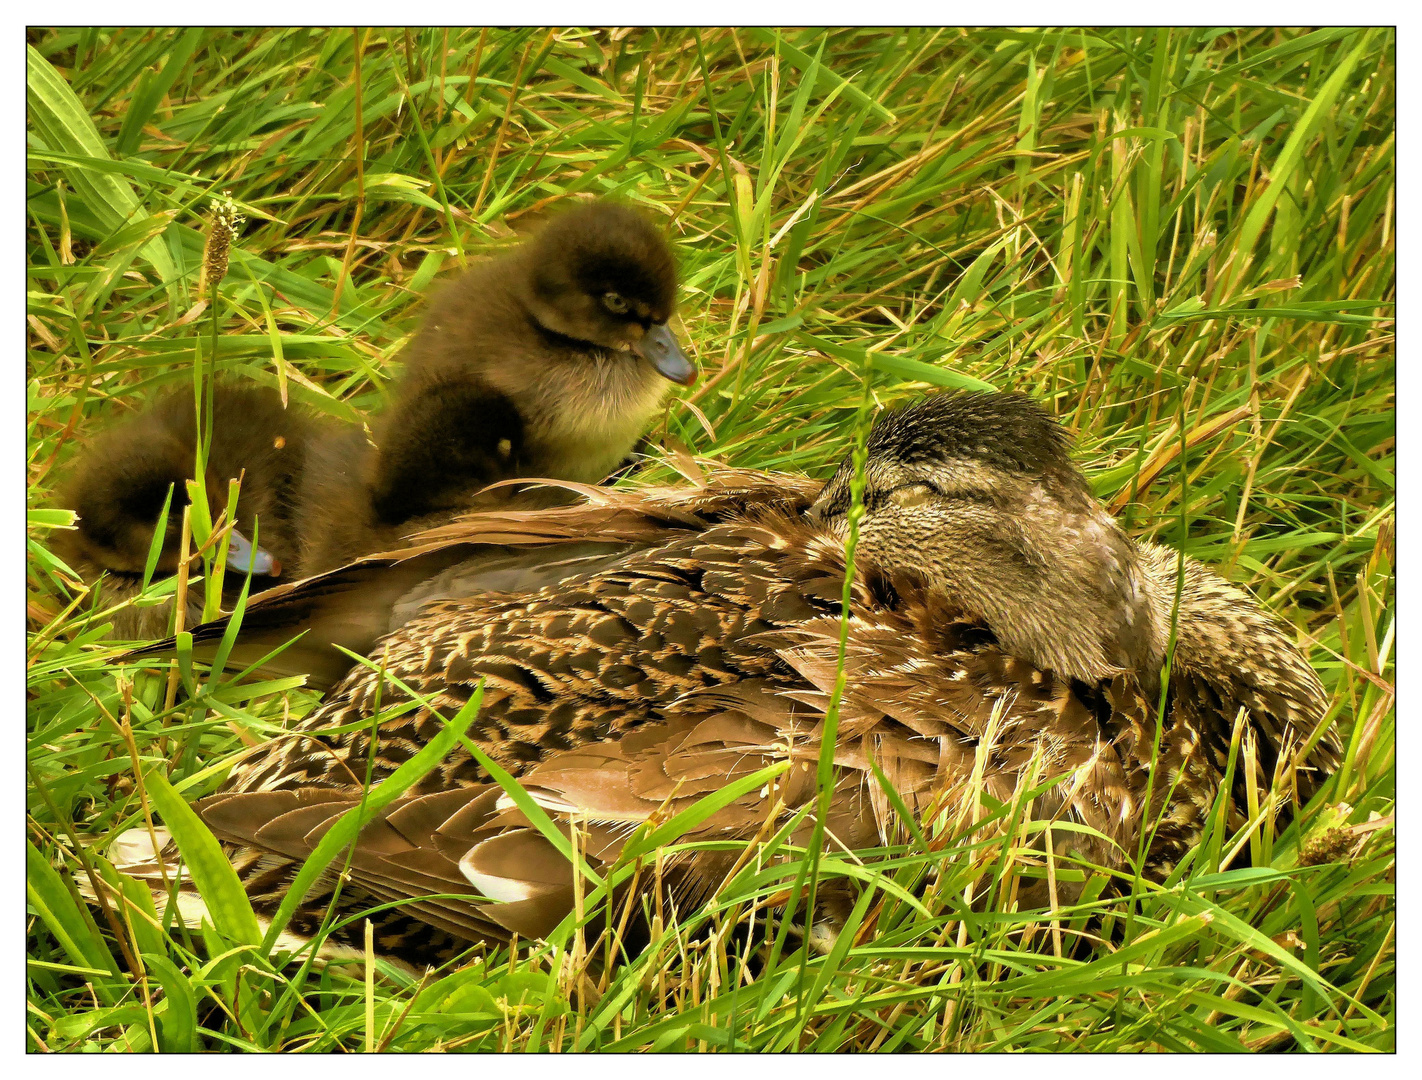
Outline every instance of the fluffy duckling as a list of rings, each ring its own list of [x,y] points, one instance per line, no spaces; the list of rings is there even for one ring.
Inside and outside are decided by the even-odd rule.
[[[839,665],[841,629],[847,633],[835,757],[839,769],[826,826],[850,850],[891,840],[899,826],[876,767],[911,813],[966,821],[983,794],[1009,805],[1022,782],[1052,782],[1031,802],[1033,815],[1085,827],[1052,832],[1059,860],[1075,853],[1098,865],[1119,866],[1148,831],[1147,872],[1160,878],[1194,846],[1226,775],[1231,732],[1241,708],[1259,743],[1256,782],[1267,788],[1277,764],[1306,798],[1337,760],[1321,684],[1281,626],[1250,597],[1187,558],[1165,714],[1153,689],[1169,640],[1179,555],[1151,546],[1138,550],[1099,506],[1069,458],[1066,435],[1036,405],[1014,395],[948,395],[884,418],[870,437],[863,519],[847,611],[842,611],[850,464],[821,489],[804,479],[724,470],[692,489],[588,490],[583,505],[473,514],[441,532],[508,575],[501,590],[427,601],[371,652],[376,666],[354,668],[295,730],[238,766],[221,792],[196,805],[230,855],[260,915],[271,917],[304,859],[339,816],[359,803],[368,769],[377,784],[430,741],[483,682],[483,704],[467,735],[565,829],[578,822],[581,850],[595,870],[612,865],[638,824],[668,820],[706,795],[773,765],[782,769],[763,789],[753,784],[682,838],[742,843],[788,823],[816,796],[815,767]],[[338,903],[345,913],[402,900],[374,916],[377,949],[418,964],[445,958],[476,942],[545,934],[573,909],[572,867],[505,795],[478,758],[457,744],[431,774],[383,810],[354,844]],[[658,888],[683,912],[713,894],[739,855],[724,846],[659,859]],[[321,925],[334,880],[308,894],[289,930],[300,938]],[[158,866],[145,831],[123,851],[124,869],[158,882]],[[376,709],[412,705],[371,731]],[[1235,773],[1234,819],[1245,805],[1243,774]],[[354,921],[341,943],[359,949],[360,924]],[[804,817],[788,842],[802,844],[810,826]]]
[[[595,483],[625,460],[674,383],[689,386],[697,374],[667,325],[676,307],[677,273],[671,249],[657,229],[638,210],[602,200],[564,213],[515,250],[475,267],[436,296],[423,325],[406,352],[406,370],[394,389],[392,403],[378,425],[369,482],[376,525],[397,525],[464,502],[486,483],[517,477],[538,477]]]
[[[168,391],[145,410],[98,433],[79,454],[57,502],[77,512],[76,528],[56,534],[55,551],[86,581],[92,583],[107,573],[107,597],[122,600],[139,593],[155,530],[171,486],[173,494],[155,576],[174,574],[180,557],[181,521],[195,460],[196,420],[191,390]],[[227,479],[243,475],[236,526],[229,542],[227,566],[241,576],[252,568],[255,588],[265,587],[300,564],[292,507],[308,445],[317,429],[313,419],[298,409],[285,409],[274,389],[220,384],[213,390],[214,431],[209,451],[206,494],[214,515],[227,503]],[[113,636],[132,639],[157,638],[167,632],[172,603],[141,608],[131,606],[115,611]],[[192,618],[200,618],[200,597],[194,594]],[[254,550],[249,539],[255,535],[261,545]]]
[[[308,444],[293,509],[296,535],[299,547],[299,576],[315,574],[341,567],[373,551],[400,546],[403,535],[412,531],[421,523],[382,526],[375,520],[367,478],[374,449],[364,428],[325,422]],[[443,515],[429,524],[440,524],[449,515]]]

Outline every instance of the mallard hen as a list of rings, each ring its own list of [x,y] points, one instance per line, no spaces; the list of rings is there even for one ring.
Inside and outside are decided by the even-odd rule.
[[[405,354],[406,368],[378,425],[370,481],[375,522],[392,526],[463,502],[487,484],[513,477],[534,477],[597,483],[626,458],[674,383],[690,384],[697,373],[666,325],[676,310],[676,264],[666,240],[642,213],[614,202],[598,201],[562,214],[510,253],[478,265],[437,294],[422,327]]]
[[[1029,636],[1038,643],[1040,664],[1090,679],[1099,677],[1106,657],[1127,667],[1141,667],[1146,636],[1132,613],[1144,603],[1133,580],[1134,549],[1092,497],[1066,455],[1066,436],[1055,423],[1043,424],[1037,406],[1016,395],[936,397],[903,421],[890,415],[876,427],[876,453],[869,466],[885,491],[921,450],[895,444],[900,423],[911,424],[910,435],[934,423],[935,409],[950,410],[939,432],[954,461],[981,465],[956,465],[955,482],[965,485],[954,527],[962,531],[961,549],[938,586],[991,613],[1010,650],[1023,649]],[[310,687],[327,690],[353,665],[346,651],[367,654],[381,637],[400,629],[426,602],[497,592],[529,592],[610,556],[594,524],[582,544],[560,533],[556,557],[528,543],[530,531],[557,527],[555,517],[517,515],[511,540],[491,551],[492,516],[480,516],[413,536],[409,547],[375,553],[327,573],[272,589],[251,600],[228,665],[239,670],[287,646],[259,669],[266,678],[305,673]],[[849,491],[844,469],[830,480],[813,512],[829,524],[842,519]],[[1061,461],[1067,471],[1041,473],[1052,499],[1045,500],[1017,476],[1041,463]],[[200,657],[227,634],[226,619],[195,628],[194,639]],[[994,425],[1008,433],[991,443],[946,442]],[[763,490],[768,481],[747,479],[758,474],[738,473],[726,491]],[[866,526],[866,542],[900,520],[880,512]],[[921,545],[927,538],[907,534],[881,540],[884,547]],[[654,529],[627,543],[654,546],[665,537]],[[900,490],[894,499],[923,498],[926,484]],[[1003,561],[1002,544],[1015,544],[1028,554]],[[607,500],[572,483],[562,487],[585,492],[599,506]],[[725,493],[715,498],[718,508],[740,505]],[[171,649],[171,639],[145,651],[159,655]],[[986,491],[995,499],[991,512],[980,507]],[[778,476],[770,486],[801,484]]]
[[[789,765],[772,785],[731,801],[686,838],[743,841],[789,818],[815,796],[814,765],[838,666],[850,464],[822,488],[800,478],[720,470],[690,490],[588,490],[581,506],[474,514],[425,540],[477,549],[514,574],[501,591],[428,602],[371,653],[377,668],[352,670],[309,717],[240,766],[221,791],[197,804],[204,821],[223,839],[259,913],[269,916],[284,896],[295,869],[339,815],[357,804],[367,768],[378,783],[431,739],[484,679],[484,702],[468,736],[563,826],[577,820],[593,867],[613,862],[633,829],[770,765]],[[1094,829],[1053,835],[1097,864],[1120,867],[1137,845],[1149,781],[1159,669],[1168,651],[1179,554],[1130,541],[1097,503],[1069,457],[1067,435],[1032,402],[1011,394],[936,397],[878,422],[869,441],[863,518],[846,628],[845,679],[834,759],[840,769],[826,826],[849,849],[877,844],[894,831],[892,804],[872,774],[873,761],[913,814],[955,809],[976,787],[1006,802],[1026,775],[1058,780],[1033,803],[1033,814]],[[572,909],[572,868],[460,748],[362,832],[338,904],[344,911],[408,900],[377,915],[376,948],[417,963],[446,956],[475,941],[545,934]],[[1148,853],[1148,872],[1160,876],[1191,849],[1223,778],[1232,729],[1241,710],[1258,739],[1262,782],[1291,769],[1304,798],[1337,761],[1321,684],[1278,622],[1242,591],[1187,558],[1151,803],[1165,811]],[[698,850],[667,861],[668,894],[684,909],[716,891],[736,854]],[[308,936],[319,926],[332,881],[307,896],[290,930]],[[124,858],[130,872],[153,877],[157,866],[141,840]],[[401,684],[429,700],[371,729],[373,712],[413,704]],[[520,590],[517,566],[542,572]]]
[[[185,484],[195,467],[196,417],[191,390],[165,392],[148,408],[98,433],[78,455],[58,496],[58,504],[77,512],[76,528],[55,534],[55,551],[89,584],[107,573],[106,598],[112,602],[138,594],[157,524],[171,487],[173,495],[155,576],[171,575],[177,568],[183,507],[189,502]],[[241,576],[251,567],[258,590],[301,568],[294,507],[308,449],[318,433],[317,420],[299,408],[285,409],[276,390],[220,383],[213,390],[214,431],[208,457],[206,496],[214,517],[227,502],[227,479],[243,476],[236,523],[228,549],[227,566]],[[156,638],[167,632],[172,603],[157,606],[120,608],[114,615],[114,635],[123,638]],[[194,593],[194,620],[200,617],[200,594]],[[260,546],[254,551],[248,539],[257,534]]]

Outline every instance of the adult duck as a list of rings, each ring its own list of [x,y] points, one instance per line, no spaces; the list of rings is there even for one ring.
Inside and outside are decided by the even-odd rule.
[[[1070,457],[1066,432],[1021,395],[942,395],[881,419],[870,434],[848,612],[841,607],[854,470],[848,461],[824,487],[800,478],[724,470],[688,489],[588,490],[581,505],[474,514],[426,538],[427,550],[458,548],[470,566],[481,547],[506,582],[498,591],[425,601],[291,731],[244,761],[219,792],[196,805],[226,847],[260,915],[269,916],[285,896],[296,868],[340,815],[359,803],[367,774],[377,783],[419,751],[484,682],[483,704],[467,736],[566,830],[575,821],[594,869],[614,863],[633,829],[770,766],[787,766],[770,785],[746,792],[700,823],[685,839],[741,842],[791,819],[817,792],[814,765],[843,662],[828,830],[850,850],[883,842],[894,833],[896,800],[913,815],[960,812],[983,793],[1007,803],[1024,780],[1051,781],[1032,803],[1033,815],[1074,826],[1054,833],[1058,852],[1121,868],[1152,825],[1146,872],[1160,877],[1191,850],[1222,785],[1237,717],[1254,732],[1261,785],[1290,772],[1305,799],[1337,761],[1321,684],[1281,624],[1245,593],[1179,553],[1130,541],[1097,502]],[[572,867],[501,791],[477,756],[460,747],[362,831],[337,902],[345,912],[406,900],[375,915],[377,949],[416,962],[445,957],[475,941],[546,933],[573,908]],[[715,892],[736,860],[735,851],[703,850],[673,855],[665,865],[666,896],[683,910]],[[290,930],[313,934],[333,893],[328,881],[305,897]],[[124,850],[129,871],[156,878],[152,849],[141,839]],[[1159,677],[1169,654],[1166,708],[1158,723]]]

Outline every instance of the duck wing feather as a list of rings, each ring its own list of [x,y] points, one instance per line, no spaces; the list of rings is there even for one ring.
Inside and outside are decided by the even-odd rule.
[[[1208,625],[1209,580],[1182,599],[1182,630],[1150,800],[1155,705],[1129,672],[1091,686],[1042,671],[1005,652],[985,625],[907,584],[856,576],[848,620],[840,616],[843,552],[795,511],[805,494],[798,488],[756,500],[737,492],[723,518],[710,513],[694,526],[644,513],[652,539],[590,572],[563,578],[536,591],[431,599],[410,621],[381,640],[378,657],[403,687],[364,667],[351,670],[295,732],[243,766],[201,812],[223,837],[255,901],[280,902],[280,885],[360,791],[350,778],[371,761],[377,783],[406,760],[484,683],[484,701],[468,736],[511,773],[598,868],[614,863],[637,827],[663,822],[734,780],[779,763],[789,770],[707,815],[681,839],[741,842],[788,821],[815,798],[815,767],[837,681],[844,672],[833,761],[840,767],[826,825],[835,843],[854,849],[899,836],[901,823],[875,768],[916,818],[938,820],[950,842],[984,828],[982,794],[1009,806],[1030,780],[1032,818],[1086,826],[1052,833],[1054,844],[1103,865],[1122,865],[1137,843],[1146,804],[1167,810],[1151,858],[1151,872],[1164,873],[1194,839],[1225,771],[1215,750],[1240,707],[1260,711],[1261,736],[1322,714],[1312,693],[1223,672]],[[366,828],[353,846],[342,910],[367,902],[399,903],[401,916],[381,923],[389,949],[427,957],[466,942],[549,932],[573,908],[573,869],[462,747]],[[737,861],[733,851],[697,848],[663,859],[668,904],[695,904],[717,890]],[[318,889],[302,908],[309,927],[332,893]],[[414,922],[455,942],[420,941]],[[1298,652],[1276,629],[1267,648]],[[377,708],[398,713],[370,727]],[[1236,589],[1226,600],[1257,606]],[[807,816],[790,842],[807,838]]]
[[[806,503],[814,490],[806,479],[722,468],[708,472],[691,488],[612,489],[552,481],[543,483],[572,491],[583,501],[562,507],[482,510],[409,536],[404,547],[369,554],[345,566],[264,591],[250,599],[226,666],[239,671],[259,664],[254,673],[267,678],[306,675],[311,689],[327,690],[349,670],[353,661],[341,649],[367,655],[380,637],[397,630],[435,599],[453,599],[489,592],[528,593],[603,569],[627,554],[754,507]],[[228,629],[230,615],[193,627],[194,655],[209,660]],[[177,642],[171,637],[127,654],[126,659],[172,656]]]

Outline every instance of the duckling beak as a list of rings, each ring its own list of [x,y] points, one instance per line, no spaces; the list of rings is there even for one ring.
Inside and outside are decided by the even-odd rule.
[[[658,372],[672,382],[685,386],[691,385],[696,379],[698,372],[696,367],[684,354],[666,324],[658,324],[650,327],[639,342],[633,346],[634,351],[651,362]]]
[[[257,575],[279,576],[281,572],[281,565],[277,559],[264,549],[252,545],[235,527],[230,534],[226,564],[228,568],[243,573],[250,572]]]

